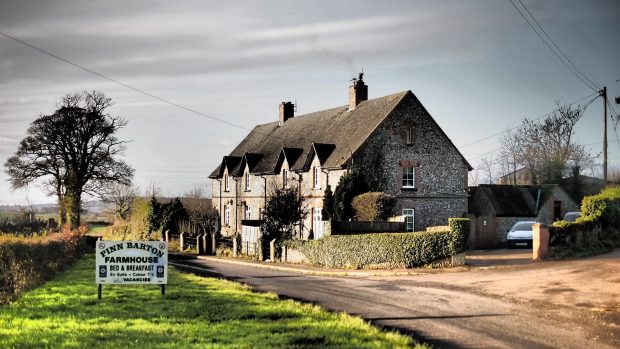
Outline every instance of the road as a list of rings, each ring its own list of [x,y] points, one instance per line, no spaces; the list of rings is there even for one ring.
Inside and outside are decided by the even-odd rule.
[[[389,278],[365,276],[330,277],[306,275],[234,264],[209,259],[205,260],[192,260],[181,262],[193,271],[203,275],[223,278],[246,284],[261,292],[273,292],[285,297],[314,303],[333,311],[341,311],[364,318],[374,324],[385,328],[394,329],[439,348],[620,348],[617,328],[578,310],[518,302],[491,295],[458,285],[429,281],[429,274],[420,280],[414,276]],[[499,276],[504,271],[498,270]],[[467,277],[467,271],[462,276]]]

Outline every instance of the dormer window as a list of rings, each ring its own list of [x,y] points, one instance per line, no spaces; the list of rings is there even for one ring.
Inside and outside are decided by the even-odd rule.
[[[408,125],[406,128],[406,137],[405,141],[407,145],[412,145],[413,143],[413,138],[414,126],[412,125]]]
[[[285,189],[289,189],[290,188],[289,177],[289,170],[285,169],[283,171],[282,177],[283,175],[283,186]]]
[[[314,167],[313,176],[314,189],[320,189],[321,187],[321,171],[320,167]]]
[[[228,192],[229,190],[230,192],[230,179],[228,174],[225,174],[224,177],[224,185],[225,189],[224,190]]]
[[[250,191],[251,189],[250,177],[250,173],[248,172],[246,172],[245,175],[245,189],[246,191]]]

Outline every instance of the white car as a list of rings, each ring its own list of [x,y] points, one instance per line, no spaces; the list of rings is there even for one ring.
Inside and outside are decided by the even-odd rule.
[[[573,222],[578,218],[581,216],[581,212],[577,211],[573,212],[567,212],[565,215],[564,220],[569,222]]]
[[[527,247],[532,247],[533,231],[533,224],[539,223],[535,221],[519,221],[512,226],[507,235],[507,243],[508,247],[518,247],[522,246]]]

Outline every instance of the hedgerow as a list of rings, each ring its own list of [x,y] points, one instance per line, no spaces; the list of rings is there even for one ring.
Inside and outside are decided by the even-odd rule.
[[[559,221],[549,228],[550,237],[549,246],[549,253],[552,258],[582,257],[605,252],[620,245],[620,187],[606,189],[597,195],[588,196],[583,199],[581,209],[582,215],[575,222]]]
[[[288,247],[303,254],[311,264],[322,267],[337,268],[408,268],[426,265],[464,251],[469,229],[469,219],[450,219],[450,231],[399,233],[382,233],[349,235],[343,236],[335,235],[316,240],[303,241],[297,240],[288,242]]]
[[[21,237],[5,234],[0,235],[0,303],[4,303],[9,301],[22,291],[29,289],[49,279],[57,272],[63,269],[78,259],[85,250],[84,235],[88,229],[84,226],[74,230],[66,229],[58,233],[51,233],[46,235],[31,237]]]

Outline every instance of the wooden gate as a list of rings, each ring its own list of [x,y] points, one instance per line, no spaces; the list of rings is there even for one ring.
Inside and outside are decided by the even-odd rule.
[[[475,218],[475,237],[473,240],[474,246],[470,246],[470,248],[477,249],[489,249],[497,247],[497,234],[496,230],[497,226],[497,222],[495,216],[479,216]]]

